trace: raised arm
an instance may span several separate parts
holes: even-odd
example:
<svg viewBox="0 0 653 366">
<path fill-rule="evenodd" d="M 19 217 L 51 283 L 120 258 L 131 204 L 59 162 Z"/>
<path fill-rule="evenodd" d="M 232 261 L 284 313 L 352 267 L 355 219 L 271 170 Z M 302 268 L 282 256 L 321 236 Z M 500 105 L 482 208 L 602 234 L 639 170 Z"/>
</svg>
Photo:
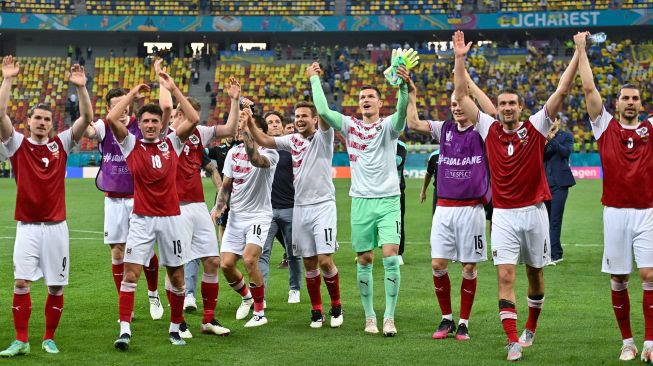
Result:
<svg viewBox="0 0 653 366">
<path fill-rule="evenodd" d="M 107 121 L 117 142 L 122 143 L 129 133 L 127 127 L 120 122 L 121 116 L 128 106 L 132 105 L 133 101 L 137 96 L 141 92 L 145 93 L 150 91 L 149 85 L 144 84 L 140 84 L 131 89 L 129 93 L 123 98 L 111 109 L 107 115 Z"/>
<path fill-rule="evenodd" d="M 561 76 L 556 90 L 548 99 L 545 106 L 548 114 L 551 118 L 555 118 L 562 108 L 564 97 L 568 94 L 570 90 L 579 65 L 579 52 L 575 51 L 573 56 L 569 64 Z"/>
<path fill-rule="evenodd" d="M 454 91 L 455 97 L 467 119 L 475 124 L 478 118 L 479 109 L 474 101 L 470 97 L 466 77 L 454 77 Z M 465 44 L 464 35 L 462 31 L 456 31 L 452 38 L 455 57 L 454 75 L 465 75 L 465 58 L 471 46 L 471 42 Z"/>
<path fill-rule="evenodd" d="M 412 80 L 409 77 L 408 92 L 408 103 L 406 117 L 407 124 L 409 129 L 416 132 L 423 134 L 431 135 L 430 128 L 427 121 L 419 119 L 416 102 L 416 87 Z"/>
<path fill-rule="evenodd" d="M 251 135 L 251 132 L 248 125 L 253 124 L 253 117 L 251 109 L 247 108 L 241 112 L 241 118 L 240 122 L 241 126 L 241 133 L 245 147 L 249 160 L 253 166 L 260 168 L 268 168 L 271 166 L 269 160 L 258 152 L 258 147 Z M 253 129 L 257 129 L 255 125 Z"/>
<path fill-rule="evenodd" d="M 328 102 L 322 88 L 320 77 L 321 70 L 318 63 L 315 62 L 307 68 L 307 74 L 310 80 L 313 97 L 313 101 L 318 112 L 319 117 L 330 126 L 337 130 L 341 130 L 343 115 L 338 112 L 329 109 Z"/>
<path fill-rule="evenodd" d="M 80 117 L 72 124 L 72 136 L 74 141 L 77 142 L 81 139 L 92 122 L 93 116 L 92 104 L 86 86 L 87 81 L 84 67 L 77 64 L 74 64 L 71 69 L 70 81 L 75 85 L 79 101 Z"/>
<path fill-rule="evenodd" d="M 578 67 L 580 75 L 588 113 L 591 121 L 595 121 L 601 114 L 603 109 L 603 104 L 601 96 L 596 87 L 586 50 L 586 39 L 590 32 L 579 32 L 574 37 L 574 41 L 576 45 L 576 53 L 578 53 Z"/>
<path fill-rule="evenodd" d="M 478 105 L 483 112 L 494 117 L 498 114 L 497 108 L 492 101 L 478 86 L 471 78 L 471 76 L 466 71 L 465 75 L 467 82 L 468 90 L 471 97 L 475 99 Z"/>
<path fill-rule="evenodd" d="M 262 132 L 255 124 L 253 118 L 247 120 L 248 131 L 249 131 L 255 143 L 266 148 L 277 149 L 277 144 L 274 138 Z"/>
<path fill-rule="evenodd" d="M 157 59 L 154 63 L 154 67 L 155 73 L 159 79 L 159 105 L 163 111 L 162 120 L 163 127 L 162 131 L 167 131 L 171 118 L 173 107 L 172 95 L 168 89 L 162 86 L 162 81 L 159 75 L 167 72 L 167 68 L 162 67 L 163 59 Z"/>
<path fill-rule="evenodd" d="M 399 92 L 397 104 L 396 108 L 396 112 L 392 116 L 392 122 L 394 129 L 398 132 L 402 132 L 406 125 L 406 120 L 408 101 L 408 91 L 409 87 L 408 85 L 411 80 L 410 76 L 407 70 L 403 65 L 397 69 L 397 74 L 404 82 L 399 85 Z"/>
<path fill-rule="evenodd" d="M 13 132 L 13 128 L 11 120 L 7 114 L 7 110 L 10 97 L 13 80 L 18 74 L 20 70 L 20 65 L 11 55 L 3 58 L 2 71 L 3 80 L 0 86 L 0 137 L 3 141 L 9 139 Z"/>
<path fill-rule="evenodd" d="M 177 86 L 169 75 L 162 71 L 159 75 L 161 86 L 169 90 L 172 95 L 178 102 L 178 108 L 180 108 L 185 117 L 184 121 L 176 128 L 176 134 L 181 141 L 185 141 L 193 132 L 199 120 L 199 114 L 193 107 Z"/>
<path fill-rule="evenodd" d="M 235 78 L 231 77 L 230 80 L 230 84 L 227 93 L 230 98 L 230 110 L 226 125 L 215 125 L 216 135 L 218 138 L 232 136 L 236 134 L 238 124 L 239 108 L 239 103 L 241 92 L 241 88 L 239 82 Z"/>
</svg>

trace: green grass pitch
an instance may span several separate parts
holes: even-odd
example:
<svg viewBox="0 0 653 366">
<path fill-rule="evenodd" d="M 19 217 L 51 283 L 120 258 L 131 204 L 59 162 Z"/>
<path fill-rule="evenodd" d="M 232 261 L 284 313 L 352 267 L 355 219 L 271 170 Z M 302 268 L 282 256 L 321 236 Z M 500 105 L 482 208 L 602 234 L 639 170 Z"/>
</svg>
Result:
<svg viewBox="0 0 653 366">
<path fill-rule="evenodd" d="M 310 301 L 303 287 L 300 304 L 287 304 L 287 272 L 275 268 L 281 257 L 280 245 L 274 244 L 267 314 L 270 321 L 266 327 L 243 329 L 244 321 L 235 321 L 235 311 L 240 299 L 222 279 L 216 316 L 233 334 L 225 338 L 199 334 L 201 311 L 185 316 L 195 336 L 185 347 L 172 347 L 167 340 L 169 307 L 160 322 L 149 318 L 144 278 L 138 286 L 131 349 L 125 353 L 115 350 L 112 344 L 118 333 L 117 295 L 111 278 L 109 249 L 102 242 L 103 220 L 103 195 L 95 188 L 93 180 L 67 180 L 67 208 L 71 242 L 71 265 L 70 284 L 65 291 L 65 309 L 57 335 L 57 342 L 62 353 L 50 356 L 39 349 L 44 328 L 43 309 L 46 291 L 42 281 L 35 283 L 32 292 L 33 309 L 30 323 L 31 355 L 9 360 L 0 360 L 0 364 L 18 364 L 89 365 L 214 364 L 273 365 L 432 364 L 505 364 L 505 338 L 498 316 L 495 268 L 488 262 L 480 265 L 478 289 L 470 323 L 471 341 L 458 342 L 451 338 L 443 341 L 432 340 L 430 336 L 441 319 L 433 289 L 428 241 L 431 223 L 430 203 L 418 204 L 419 180 L 407 181 L 406 250 L 396 320 L 398 335 L 393 339 L 363 333 L 364 317 L 356 285 L 354 257 L 350 242 L 348 180 L 336 180 L 340 250 L 335 257 L 340 272 L 342 297 L 345 321 L 341 329 L 310 329 Z M 608 276 L 600 273 L 602 246 L 602 208 L 600 204 L 601 181 L 581 181 L 570 192 L 563 224 L 564 262 L 559 266 L 545 268 L 546 300 L 533 347 L 525 349 L 523 362 L 527 364 L 571 365 L 576 364 L 617 364 L 621 341 L 611 307 Z M 14 337 L 11 311 L 12 285 L 12 253 L 15 231 L 14 219 L 15 187 L 13 180 L 1 179 L 0 184 L 0 330 L 0 347 L 7 347 Z M 643 329 L 640 280 L 634 276 L 630 286 L 633 327 L 637 344 L 641 348 Z M 520 267 L 516 285 L 520 332 L 527 317 L 525 273 Z M 382 264 L 375 264 L 375 307 L 378 317 L 382 318 L 384 303 Z M 454 315 L 457 319 L 459 303 L 460 265 L 455 263 L 450 267 Z M 210 183 L 205 181 L 206 196 L 212 198 Z M 323 287 L 323 298 L 328 305 L 328 294 Z M 163 289 L 163 270 L 159 286 Z"/>
</svg>

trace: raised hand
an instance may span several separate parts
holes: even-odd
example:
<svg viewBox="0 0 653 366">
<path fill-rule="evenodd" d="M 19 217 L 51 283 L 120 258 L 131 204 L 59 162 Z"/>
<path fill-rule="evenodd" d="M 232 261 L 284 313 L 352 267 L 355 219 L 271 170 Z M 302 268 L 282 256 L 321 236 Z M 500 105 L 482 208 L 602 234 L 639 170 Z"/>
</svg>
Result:
<svg viewBox="0 0 653 366">
<path fill-rule="evenodd" d="M 453 47 L 455 57 L 464 57 L 469 51 L 471 47 L 472 42 L 465 43 L 464 33 L 461 31 L 456 31 L 452 37 Z"/>
<path fill-rule="evenodd" d="M 590 34 L 591 33 L 586 31 L 584 32 L 578 32 L 575 36 L 574 34 L 573 39 L 577 49 L 581 50 L 585 50 L 587 42 L 587 38 Z"/>
<path fill-rule="evenodd" d="M 168 90 L 172 92 L 176 87 L 176 85 L 171 77 L 166 73 L 162 71 L 158 74 L 159 76 L 159 83 L 161 87 L 165 87 Z"/>
<path fill-rule="evenodd" d="M 319 63 L 315 62 L 313 62 L 307 69 L 306 73 L 309 78 L 315 75 L 319 75 L 318 76 L 322 73 L 321 67 L 320 69 Z"/>
<path fill-rule="evenodd" d="M 20 70 L 20 64 L 12 57 L 14 56 L 8 55 L 10 56 L 6 56 L 3 58 L 2 69 L 2 74 L 3 78 L 9 78 L 17 76 Z"/>
<path fill-rule="evenodd" d="M 253 114 L 250 108 L 245 108 L 240 112 L 239 119 L 238 129 L 241 133 L 249 131 L 248 127 L 248 123 L 251 118 L 253 118 Z"/>
<path fill-rule="evenodd" d="M 158 75 L 162 72 L 167 73 L 167 67 L 162 67 L 163 63 L 163 59 L 159 58 L 158 58 L 154 61 L 153 65 L 156 75 Z"/>
<path fill-rule="evenodd" d="M 74 64 L 71 68 L 70 75 L 70 79 L 69 77 L 70 82 L 79 87 L 85 87 L 87 81 L 84 67 L 79 65 L 80 64 Z M 4 68 L 3 71 L 4 73 Z"/>
<path fill-rule="evenodd" d="M 251 100 L 243 97 L 240 101 L 244 108 L 248 108 L 251 109 L 251 108 L 254 104 L 255 103 Z"/>
<path fill-rule="evenodd" d="M 131 89 L 129 93 L 132 97 L 139 98 L 140 94 L 143 93 L 147 93 L 150 91 L 150 87 L 146 84 L 139 84 Z"/>
<path fill-rule="evenodd" d="M 228 88 L 227 91 L 228 96 L 233 100 L 237 100 L 240 98 L 241 88 L 239 83 L 234 77 L 230 77 L 229 82 L 230 83 Z"/>
<path fill-rule="evenodd" d="M 412 81 L 406 67 L 404 66 L 400 66 L 397 70 L 397 76 L 403 80 L 408 86 L 409 88 L 409 93 L 410 91 Z M 414 84 L 413 83 L 412 87 L 415 88 Z"/>
</svg>

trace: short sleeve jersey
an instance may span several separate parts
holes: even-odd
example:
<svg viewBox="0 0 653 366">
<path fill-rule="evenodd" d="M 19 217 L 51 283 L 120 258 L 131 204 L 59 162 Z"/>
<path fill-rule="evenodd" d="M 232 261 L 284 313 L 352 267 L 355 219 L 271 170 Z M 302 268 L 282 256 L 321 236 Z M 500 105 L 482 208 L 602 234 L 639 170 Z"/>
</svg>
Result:
<svg viewBox="0 0 653 366">
<path fill-rule="evenodd" d="M 122 152 L 126 157 L 128 166 L 134 179 L 134 206 L 133 213 L 145 216 L 175 216 L 180 214 L 179 201 L 176 185 L 176 176 L 178 160 L 178 156 L 184 145 L 174 132 L 168 135 L 162 140 L 155 142 L 147 142 L 143 140 L 137 140 L 131 132 L 120 144 Z"/>
<path fill-rule="evenodd" d="M 653 208 L 653 151 L 653 142 L 650 135 L 653 130 L 653 126 L 650 120 L 644 121 L 635 126 L 624 126 L 604 109 L 596 121 L 591 121 L 593 132 L 597 141 L 603 169 L 603 193 L 601 201 L 605 206 L 620 208 L 634 208 L 638 209 Z"/>
<path fill-rule="evenodd" d="M 295 205 L 299 206 L 312 205 L 327 201 L 335 201 L 335 189 L 332 180 L 332 167 L 334 132 L 332 128 L 325 131 L 319 128 L 312 136 L 304 138 L 301 134 L 297 133 L 275 138 L 276 147 L 280 150 L 290 151 L 292 158 L 295 192 Z"/>
<path fill-rule="evenodd" d="M 252 166 L 243 143 L 231 148 L 227 154 L 223 170 L 224 177 L 232 178 L 232 191 L 230 199 L 230 213 L 241 214 L 246 214 L 249 216 L 266 217 L 272 215 L 271 196 L 271 192 L 274 175 L 279 158 L 278 153 L 274 150 L 260 147 L 258 152 L 269 160 L 270 164 L 270 168 L 260 168 Z"/>
<path fill-rule="evenodd" d="M 398 137 L 400 133 L 394 129 L 391 117 L 383 118 L 372 124 L 366 124 L 353 117 L 343 116 L 342 121 L 341 132 L 345 138 L 346 142 L 352 174 L 350 197 L 371 198 L 380 198 L 400 195 L 399 181 L 396 170 L 396 162 L 395 157 Z"/>
<path fill-rule="evenodd" d="M 490 169 L 493 200 L 494 207 L 506 209 L 524 207 L 538 204 L 551 199 L 543 163 L 543 157 L 547 134 L 550 124 L 545 107 L 512 131 L 506 131 L 501 123 L 491 116 L 479 111 L 478 122 L 475 127 L 485 141 L 486 150 Z"/>
<path fill-rule="evenodd" d="M 40 144 L 14 130 L 12 136 L 3 144 L 11 161 L 17 185 L 17 191 L 15 213 L 15 220 L 23 222 L 58 222 L 66 220 L 65 191 L 66 163 L 68 155 L 75 143 L 72 136 L 72 130 L 68 129 L 52 138 L 45 143 Z"/>
<path fill-rule="evenodd" d="M 179 156 L 176 178 L 177 189 L 180 202 L 204 202 L 204 195 L 200 172 L 201 171 L 205 146 L 211 143 L 216 137 L 214 127 L 202 126 L 197 126 L 185 143 Z"/>
</svg>

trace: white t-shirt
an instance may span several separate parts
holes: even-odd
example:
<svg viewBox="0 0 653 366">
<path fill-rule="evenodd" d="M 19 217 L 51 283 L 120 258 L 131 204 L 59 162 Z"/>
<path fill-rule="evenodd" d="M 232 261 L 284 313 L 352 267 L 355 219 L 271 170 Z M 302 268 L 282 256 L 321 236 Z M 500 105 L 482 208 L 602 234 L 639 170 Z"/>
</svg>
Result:
<svg viewBox="0 0 653 366">
<path fill-rule="evenodd" d="M 249 216 L 272 216 L 271 196 L 272 184 L 279 157 L 278 153 L 274 150 L 260 147 L 258 152 L 269 160 L 270 164 L 270 168 L 258 168 L 253 166 L 249 160 L 244 144 L 241 143 L 229 150 L 225 159 L 223 171 L 224 176 L 233 179 L 232 191 L 230 201 L 230 213 L 241 214 L 246 214 Z"/>
<path fill-rule="evenodd" d="M 12 157 L 16 152 L 21 145 L 26 136 L 14 130 L 11 137 L 3 144 L 6 151 L 6 157 Z M 70 128 L 62 132 L 57 135 L 59 138 L 67 155 L 69 155 L 76 143 L 73 139 L 72 133 L 72 129 Z M 49 141 L 44 142 L 40 143 L 34 140 L 31 137 L 27 139 L 31 143 L 35 145 L 46 145 Z M 2 161 L 1 157 L 0 161 Z M 1 156 L 1 150 L 0 153 Z"/>
<path fill-rule="evenodd" d="M 124 140 L 119 145 L 122 152 L 126 159 L 133 150 L 135 146 L 136 140 L 135 134 L 128 133 Z M 179 138 L 174 131 L 166 136 L 172 142 L 173 148 L 178 156 L 179 156 L 184 144 Z M 141 141 L 146 142 L 142 138 Z M 159 143 L 159 140 L 155 141 Z"/>
<path fill-rule="evenodd" d="M 334 130 L 330 127 L 326 132 L 319 128 L 315 133 L 306 140 L 301 134 L 297 133 L 274 138 L 277 148 L 291 153 L 293 164 L 295 195 L 295 206 L 312 205 L 327 201 L 335 201 L 335 189 L 332 180 L 332 164 L 333 152 Z"/>
<path fill-rule="evenodd" d="M 380 198 L 400 195 L 399 181 L 396 169 L 396 145 L 400 133 L 394 129 L 391 115 L 372 124 L 366 124 L 361 121 L 349 116 L 343 116 L 341 131 L 346 141 L 351 169 L 352 178 L 350 197 L 371 198 Z"/>
</svg>

